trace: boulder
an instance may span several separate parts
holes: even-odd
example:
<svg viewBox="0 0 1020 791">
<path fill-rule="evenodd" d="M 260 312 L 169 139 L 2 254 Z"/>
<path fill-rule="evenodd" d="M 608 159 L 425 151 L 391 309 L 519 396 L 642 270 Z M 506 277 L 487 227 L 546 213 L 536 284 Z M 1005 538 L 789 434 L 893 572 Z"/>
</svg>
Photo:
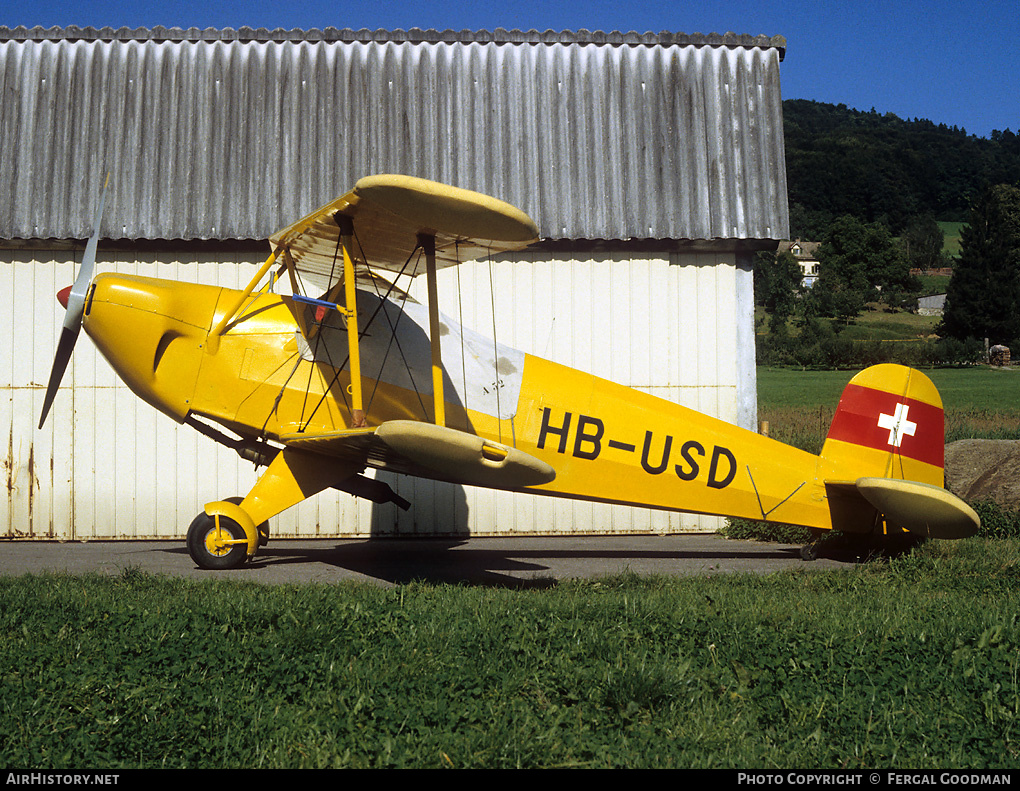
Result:
<svg viewBox="0 0 1020 791">
<path fill-rule="evenodd" d="M 989 499 L 1008 509 L 1020 511 L 1020 441 L 967 439 L 951 443 L 945 448 L 945 466 L 946 488 L 969 503 Z"/>
</svg>

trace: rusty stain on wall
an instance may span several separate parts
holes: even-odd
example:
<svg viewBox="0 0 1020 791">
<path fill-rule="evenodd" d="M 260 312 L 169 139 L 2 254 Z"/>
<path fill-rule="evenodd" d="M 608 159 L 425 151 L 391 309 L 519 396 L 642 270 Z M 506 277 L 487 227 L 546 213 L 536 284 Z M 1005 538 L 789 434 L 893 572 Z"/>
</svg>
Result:
<svg viewBox="0 0 1020 791">
<path fill-rule="evenodd" d="M 13 422 L 9 434 L 7 453 L 2 462 L 3 472 L 7 484 L 8 512 L 11 516 L 8 523 L 5 535 L 9 537 L 36 536 L 35 525 L 35 511 L 37 493 L 41 492 L 41 485 L 36 467 L 34 442 L 30 441 L 27 462 L 23 463 L 19 460 L 20 454 L 15 454 L 14 427 Z M 24 512 L 24 519 L 15 521 L 14 515 L 19 511 Z M 51 519 L 46 535 L 53 537 L 53 527 Z M 19 522 L 27 528 L 18 529 Z"/>
</svg>

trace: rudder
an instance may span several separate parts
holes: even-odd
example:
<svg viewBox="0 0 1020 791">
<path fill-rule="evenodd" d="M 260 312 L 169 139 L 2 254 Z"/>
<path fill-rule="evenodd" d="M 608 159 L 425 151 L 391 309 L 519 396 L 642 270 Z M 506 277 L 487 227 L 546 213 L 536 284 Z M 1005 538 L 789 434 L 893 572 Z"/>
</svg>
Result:
<svg viewBox="0 0 1020 791">
<path fill-rule="evenodd" d="M 920 372 L 901 365 L 885 364 L 868 368 L 854 377 L 844 390 L 821 453 L 833 527 L 856 532 L 867 526 L 872 514 L 880 514 L 889 527 L 932 538 L 960 538 L 975 534 L 981 524 L 977 514 L 963 501 L 944 489 L 944 415 L 941 397 L 931 380 Z"/>
</svg>

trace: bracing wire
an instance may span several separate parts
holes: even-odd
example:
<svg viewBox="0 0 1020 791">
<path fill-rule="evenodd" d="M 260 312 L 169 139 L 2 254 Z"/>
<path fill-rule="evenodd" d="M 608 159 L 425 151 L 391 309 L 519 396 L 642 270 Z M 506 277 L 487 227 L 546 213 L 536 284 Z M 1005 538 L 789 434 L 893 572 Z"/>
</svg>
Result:
<svg viewBox="0 0 1020 791">
<path fill-rule="evenodd" d="M 390 283 L 386 293 L 380 300 L 375 310 L 365 324 L 365 328 L 359 332 L 359 339 L 365 336 L 380 312 L 385 316 L 391 332 L 389 345 L 379 370 L 384 366 L 391 347 L 395 343 L 402 359 L 424 414 L 425 407 L 409 366 L 399 342 L 396 337 L 396 331 L 403 313 L 402 309 L 398 315 L 396 324 L 390 321 L 389 315 L 384 306 L 388 298 L 397 287 L 395 281 L 404 274 L 411 261 L 419 250 L 417 245 L 408 257 L 393 283 Z M 309 424 L 320 407 L 325 400 L 326 396 L 336 383 L 340 374 L 349 361 L 349 354 L 339 367 L 335 366 L 331 358 L 328 361 L 335 371 L 332 379 L 308 417 L 305 427 Z M 370 410 L 379 382 L 377 377 L 366 407 L 366 412 Z M 364 251 L 355 230 L 355 237 L 364 259 Z M 347 407 L 346 395 L 341 387 L 340 392 Z M 405 303 L 408 296 L 405 292 L 403 299 Z M 328 343 L 326 349 L 329 358 Z"/>
<path fill-rule="evenodd" d="M 305 421 L 302 431 L 309 425 L 315 413 L 325 398 L 325 394 L 332 388 L 332 383 L 324 389 L 323 395 L 313 410 L 307 421 L 303 420 L 310 393 L 311 379 L 316 368 L 314 361 L 318 356 L 320 348 L 324 348 L 329 366 L 333 364 L 328 345 L 323 341 L 326 325 L 327 315 L 323 315 L 322 319 L 316 318 L 316 322 L 319 331 L 316 333 L 315 346 L 311 351 L 313 362 L 310 366 L 305 388 L 305 395 L 303 400 L 300 422 Z M 338 235 L 329 277 L 329 288 L 331 288 L 333 276 L 341 247 L 341 234 Z M 346 395 L 343 396 L 346 406 Z"/>
<path fill-rule="evenodd" d="M 408 292 L 403 292 L 400 307 L 395 323 L 391 321 L 387 310 L 382 311 L 390 328 L 390 338 L 384 355 L 379 367 L 381 373 L 389 356 L 391 349 L 395 345 L 418 401 L 421 408 L 423 416 L 427 416 L 427 411 L 413 375 L 413 372 L 397 336 L 397 329 L 404 314 L 404 307 L 409 296 Z M 380 306 L 373 315 L 373 320 L 396 286 L 395 281 L 388 290 L 386 295 L 380 301 Z M 396 278 L 402 276 L 415 253 L 420 249 L 416 247 Z M 369 405 L 374 398 L 379 384 L 379 378 L 376 378 L 374 387 L 369 398 Z M 414 268 L 417 270 L 417 261 Z"/>
</svg>

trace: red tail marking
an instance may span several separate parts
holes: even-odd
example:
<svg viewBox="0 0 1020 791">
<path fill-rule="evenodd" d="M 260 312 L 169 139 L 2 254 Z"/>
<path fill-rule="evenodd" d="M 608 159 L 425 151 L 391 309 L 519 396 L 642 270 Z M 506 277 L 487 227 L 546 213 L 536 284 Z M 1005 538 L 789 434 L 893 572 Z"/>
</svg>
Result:
<svg viewBox="0 0 1020 791">
<path fill-rule="evenodd" d="M 944 417 L 942 409 L 917 400 L 874 389 L 851 384 L 845 389 L 828 434 L 829 438 L 878 450 L 894 452 L 939 467 L 944 466 Z"/>
</svg>

